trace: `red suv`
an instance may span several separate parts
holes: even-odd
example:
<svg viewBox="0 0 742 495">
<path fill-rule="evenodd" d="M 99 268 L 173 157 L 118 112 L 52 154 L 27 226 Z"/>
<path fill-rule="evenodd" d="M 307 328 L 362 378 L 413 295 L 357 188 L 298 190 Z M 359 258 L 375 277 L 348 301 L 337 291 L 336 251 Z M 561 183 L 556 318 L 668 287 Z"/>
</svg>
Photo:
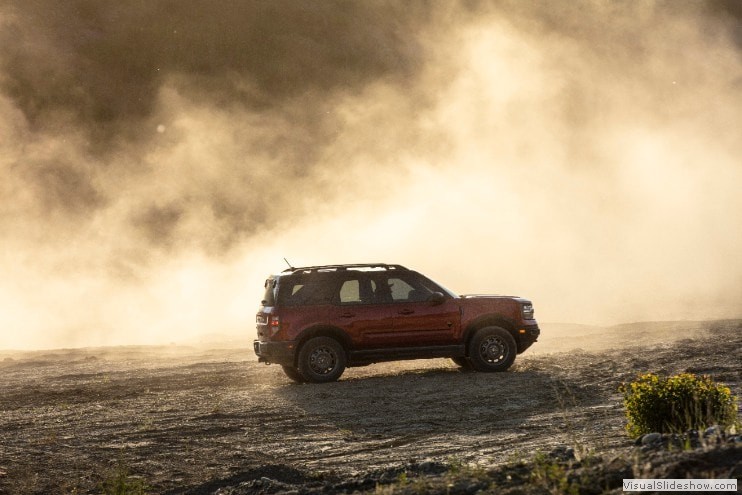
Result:
<svg viewBox="0 0 742 495">
<path fill-rule="evenodd" d="M 326 382 L 338 380 L 346 367 L 361 366 L 384 361 L 449 357 L 459 366 L 485 372 L 508 370 L 516 357 L 535 342 L 540 334 L 531 301 L 518 297 L 483 295 L 457 295 L 419 273 L 399 265 L 379 264 L 355 264 L 290 268 L 279 274 L 270 276 L 265 282 L 265 295 L 256 317 L 258 338 L 253 343 L 260 362 L 280 364 L 288 377 L 297 382 Z"/>
</svg>

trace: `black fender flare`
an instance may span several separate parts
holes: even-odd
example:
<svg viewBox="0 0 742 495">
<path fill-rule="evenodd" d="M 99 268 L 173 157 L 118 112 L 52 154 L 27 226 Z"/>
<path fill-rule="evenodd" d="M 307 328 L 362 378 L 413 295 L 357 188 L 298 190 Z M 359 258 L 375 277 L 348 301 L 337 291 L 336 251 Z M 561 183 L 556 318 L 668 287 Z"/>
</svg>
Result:
<svg viewBox="0 0 742 495">
<path fill-rule="evenodd" d="M 471 339 L 477 330 L 489 326 L 495 326 L 500 327 L 508 331 L 513 337 L 517 345 L 519 341 L 515 321 L 503 315 L 494 313 L 495 314 L 488 314 L 477 317 L 476 319 L 469 323 L 464 332 L 463 341 L 467 349 Z"/>
<path fill-rule="evenodd" d="M 294 365 L 296 365 L 299 353 L 301 348 L 305 342 L 314 337 L 323 336 L 332 338 L 338 341 L 347 353 L 352 347 L 352 343 L 350 337 L 340 328 L 330 325 L 324 325 L 320 324 L 306 328 L 297 336 L 294 357 Z"/>
</svg>

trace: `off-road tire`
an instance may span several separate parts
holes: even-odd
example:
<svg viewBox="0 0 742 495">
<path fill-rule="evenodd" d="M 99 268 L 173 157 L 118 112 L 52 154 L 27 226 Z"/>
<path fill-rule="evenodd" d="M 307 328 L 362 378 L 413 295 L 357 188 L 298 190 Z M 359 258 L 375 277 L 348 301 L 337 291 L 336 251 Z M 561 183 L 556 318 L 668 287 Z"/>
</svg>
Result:
<svg viewBox="0 0 742 495">
<path fill-rule="evenodd" d="M 341 376 L 345 369 L 347 360 L 345 351 L 341 344 L 333 338 L 321 336 L 312 338 L 302 345 L 298 357 L 297 366 L 299 373 L 306 382 L 319 383 L 336 381 Z"/>
<path fill-rule="evenodd" d="M 467 357 L 454 357 L 450 360 L 459 367 L 460 367 L 462 371 L 468 371 L 472 369 L 472 367 L 471 363 Z"/>
<path fill-rule="evenodd" d="M 513 364 L 517 351 L 517 347 L 513 336 L 506 330 L 500 327 L 494 326 L 479 328 L 470 341 L 468 349 L 469 359 L 473 368 L 478 371 L 485 372 L 492 372 L 505 371 Z"/>
<path fill-rule="evenodd" d="M 305 383 L 306 381 L 304 378 L 296 368 L 291 366 L 282 365 L 283 372 L 285 373 L 288 378 L 297 383 Z"/>
</svg>

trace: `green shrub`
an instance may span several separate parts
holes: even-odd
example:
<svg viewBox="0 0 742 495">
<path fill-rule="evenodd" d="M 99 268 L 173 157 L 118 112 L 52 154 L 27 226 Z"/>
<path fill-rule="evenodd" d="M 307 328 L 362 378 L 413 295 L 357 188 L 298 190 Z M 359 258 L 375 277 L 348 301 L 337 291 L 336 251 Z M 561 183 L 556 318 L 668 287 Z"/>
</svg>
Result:
<svg viewBox="0 0 742 495">
<path fill-rule="evenodd" d="M 142 480 L 130 477 L 127 469 L 120 464 L 110 475 L 110 476 L 101 483 L 101 489 L 104 495 L 146 495 L 146 487 Z"/>
<path fill-rule="evenodd" d="M 555 460 L 550 458 L 541 452 L 537 452 L 533 459 L 533 468 L 531 474 L 531 479 L 532 483 L 540 488 L 546 489 L 546 493 L 564 495 L 577 495 L 579 492 L 579 486 L 576 482 L 569 479 L 567 467 Z"/>
<path fill-rule="evenodd" d="M 628 420 L 627 431 L 633 438 L 649 432 L 678 433 L 690 430 L 700 430 L 712 425 L 727 427 L 734 425 L 737 421 L 737 399 L 726 386 L 716 383 L 709 377 L 685 373 L 666 378 L 650 373 L 640 375 L 634 382 L 621 385 L 620 390 L 624 396 L 624 404 Z"/>
</svg>

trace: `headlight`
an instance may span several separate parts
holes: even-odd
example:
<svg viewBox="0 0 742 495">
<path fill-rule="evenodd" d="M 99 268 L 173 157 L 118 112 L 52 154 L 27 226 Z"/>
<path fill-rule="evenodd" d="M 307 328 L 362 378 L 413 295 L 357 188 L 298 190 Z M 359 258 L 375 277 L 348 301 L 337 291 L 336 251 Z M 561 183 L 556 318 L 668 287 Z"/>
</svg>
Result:
<svg viewBox="0 0 742 495">
<path fill-rule="evenodd" d="M 523 320 L 524 319 L 530 320 L 534 318 L 534 309 L 532 304 L 530 303 L 524 303 L 521 307 Z"/>
</svg>

